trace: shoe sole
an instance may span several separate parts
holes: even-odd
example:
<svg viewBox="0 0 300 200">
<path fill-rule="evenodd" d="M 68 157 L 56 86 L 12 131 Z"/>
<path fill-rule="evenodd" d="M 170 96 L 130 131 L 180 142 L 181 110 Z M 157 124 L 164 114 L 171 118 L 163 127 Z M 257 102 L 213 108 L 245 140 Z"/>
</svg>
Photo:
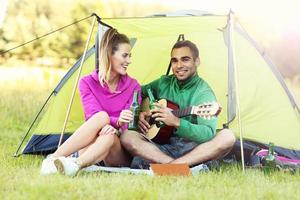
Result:
<svg viewBox="0 0 300 200">
<path fill-rule="evenodd" d="M 65 172 L 64 167 L 62 163 L 59 159 L 56 159 L 54 162 L 54 164 L 56 167 L 59 173 L 66 175 L 65 174 Z"/>
</svg>

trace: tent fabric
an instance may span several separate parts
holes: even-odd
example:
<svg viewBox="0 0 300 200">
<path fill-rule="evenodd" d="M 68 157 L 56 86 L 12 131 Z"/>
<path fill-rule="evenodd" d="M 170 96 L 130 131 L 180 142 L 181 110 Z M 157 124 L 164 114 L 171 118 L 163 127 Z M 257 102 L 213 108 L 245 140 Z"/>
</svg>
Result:
<svg viewBox="0 0 300 200">
<path fill-rule="evenodd" d="M 249 35 L 243 28 L 239 23 L 236 27 L 236 31 L 243 35 L 245 39 L 249 41 L 251 43 L 264 59 L 265 61 L 268 65 L 277 79 L 280 83 L 288 96 L 291 103 L 294 109 L 299 111 L 300 113 L 299 107 L 298 107 L 296 102 L 284 81 L 284 80 L 279 71 L 274 65 L 269 57 L 265 52 L 264 50 L 259 47 L 259 46 Z"/>
<path fill-rule="evenodd" d="M 241 30 L 238 22 L 233 16 L 232 27 L 228 29 L 228 16 L 212 15 L 202 16 L 170 17 L 125 18 L 113 19 L 101 19 L 106 23 L 124 33 L 136 41 L 132 50 L 132 63 L 128 69 L 129 75 L 137 79 L 140 84 L 146 84 L 166 73 L 170 57 L 170 51 L 180 34 L 184 35 L 185 39 L 190 40 L 197 44 L 200 52 L 200 60 L 201 64 L 198 70 L 199 75 L 204 78 L 213 89 L 223 108 L 218 120 L 218 129 L 222 128 L 226 123 L 238 138 L 239 134 L 238 123 L 236 119 L 236 101 L 239 101 L 240 107 L 239 111 L 244 139 L 251 141 L 266 144 L 273 142 L 277 146 L 292 150 L 300 150 L 300 120 L 299 113 L 292 101 L 281 77 L 277 76 L 259 51 L 246 32 Z M 75 78 L 76 71 L 79 65 L 80 58 L 56 88 L 46 107 L 30 132 L 32 134 L 46 134 L 60 133 L 63 124 Z M 85 121 L 78 91 L 76 91 L 75 97 L 67 126 L 65 131 L 72 133 Z M 91 47 L 87 55 L 83 67 L 82 76 L 89 73 L 95 69 L 95 48 Z M 238 91 L 239 96 L 235 97 Z M 230 34 L 232 38 L 228 40 Z"/>
<path fill-rule="evenodd" d="M 55 152 L 59 143 L 60 135 L 61 134 L 55 134 L 41 135 L 35 134 L 34 136 L 33 134 L 26 146 L 23 150 L 22 153 L 25 154 L 30 154 L 47 155 Z M 62 143 L 67 140 L 70 136 L 72 134 L 64 134 L 62 139 Z"/>
</svg>

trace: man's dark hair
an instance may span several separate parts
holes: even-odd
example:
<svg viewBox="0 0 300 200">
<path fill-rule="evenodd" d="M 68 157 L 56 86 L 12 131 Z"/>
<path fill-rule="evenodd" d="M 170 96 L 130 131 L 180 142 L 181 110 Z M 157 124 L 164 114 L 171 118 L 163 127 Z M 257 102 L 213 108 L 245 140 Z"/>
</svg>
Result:
<svg viewBox="0 0 300 200">
<path fill-rule="evenodd" d="M 184 47 L 188 47 L 191 51 L 193 55 L 193 58 L 194 60 L 198 58 L 199 56 L 199 51 L 196 45 L 192 42 L 188 40 L 184 40 L 176 42 L 172 48 L 171 52 L 175 49 Z"/>
</svg>

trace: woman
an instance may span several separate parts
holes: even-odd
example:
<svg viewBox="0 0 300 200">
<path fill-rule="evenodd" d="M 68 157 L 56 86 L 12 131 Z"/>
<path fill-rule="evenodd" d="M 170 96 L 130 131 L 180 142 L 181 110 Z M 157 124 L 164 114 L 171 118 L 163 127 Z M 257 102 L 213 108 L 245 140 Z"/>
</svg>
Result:
<svg viewBox="0 0 300 200">
<path fill-rule="evenodd" d="M 58 171 L 69 176 L 74 176 L 81 168 L 103 161 L 108 166 L 129 166 L 130 162 L 130 157 L 124 150 L 121 145 L 118 135 L 118 130 L 122 131 L 127 128 L 127 124 L 133 119 L 133 115 L 129 108 L 133 98 L 133 94 L 136 89 L 140 93 L 141 88 L 137 81 L 128 76 L 126 70 L 130 63 L 131 51 L 130 41 L 126 35 L 118 33 L 116 29 L 109 29 L 104 35 L 101 41 L 99 52 L 100 52 L 99 59 L 100 57 L 99 69 L 81 79 L 79 83 L 79 87 L 81 99 L 83 105 L 86 121 L 74 132 L 70 138 L 57 149 L 55 153 L 43 161 L 41 171 L 43 175 L 55 173 Z M 66 157 L 79 150 L 79 158 Z M 139 95 L 139 100 L 141 103 L 141 98 Z"/>
</svg>

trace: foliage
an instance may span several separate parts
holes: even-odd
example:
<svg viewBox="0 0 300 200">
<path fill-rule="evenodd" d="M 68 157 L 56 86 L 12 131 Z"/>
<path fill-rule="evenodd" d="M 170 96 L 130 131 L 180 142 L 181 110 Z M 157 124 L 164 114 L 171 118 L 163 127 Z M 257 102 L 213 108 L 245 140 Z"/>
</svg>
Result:
<svg viewBox="0 0 300 200">
<path fill-rule="evenodd" d="M 7 12 L 3 27 L 0 31 L 0 52 L 19 45 L 69 24 L 73 22 L 91 15 L 93 13 L 97 13 L 102 17 L 143 16 L 149 12 L 151 13 L 160 11 L 165 8 L 156 5 L 145 8 L 138 4 L 133 6 L 122 1 L 115 0 L 104 3 L 101 1 L 85 0 L 87 1 L 73 0 L 66 0 L 62 1 L 56 0 L 10 0 Z M 15 59 L 23 60 L 31 65 L 65 67 L 72 63 L 81 56 L 84 50 L 85 44 L 92 21 L 92 17 L 88 19 L 41 39 L 0 56 L 0 63 L 8 64 L 7 60 L 13 56 L 12 65 Z M 94 40 L 90 42 L 91 46 L 94 42 Z"/>
<path fill-rule="evenodd" d="M 71 22 L 90 15 L 86 9 L 81 9 L 81 5 L 68 0 L 63 2 L 55 0 L 56 1 L 44 1 L 14 0 L 9 2 L 8 12 L 5 23 L 3 27 L 3 33 L 1 36 L 2 50 L 13 47 L 57 29 Z M 14 56 L 18 59 L 27 60 L 31 60 L 42 57 L 55 58 L 63 61 L 70 58 L 78 58 L 81 53 L 82 53 L 84 46 L 83 44 L 87 34 L 89 24 L 85 22 L 70 27 L 60 32 L 57 32 L 43 39 L 38 40 L 30 44 L 17 49 L 9 53 L 10 56 Z M 59 63 L 60 66 L 64 63 Z"/>
</svg>

